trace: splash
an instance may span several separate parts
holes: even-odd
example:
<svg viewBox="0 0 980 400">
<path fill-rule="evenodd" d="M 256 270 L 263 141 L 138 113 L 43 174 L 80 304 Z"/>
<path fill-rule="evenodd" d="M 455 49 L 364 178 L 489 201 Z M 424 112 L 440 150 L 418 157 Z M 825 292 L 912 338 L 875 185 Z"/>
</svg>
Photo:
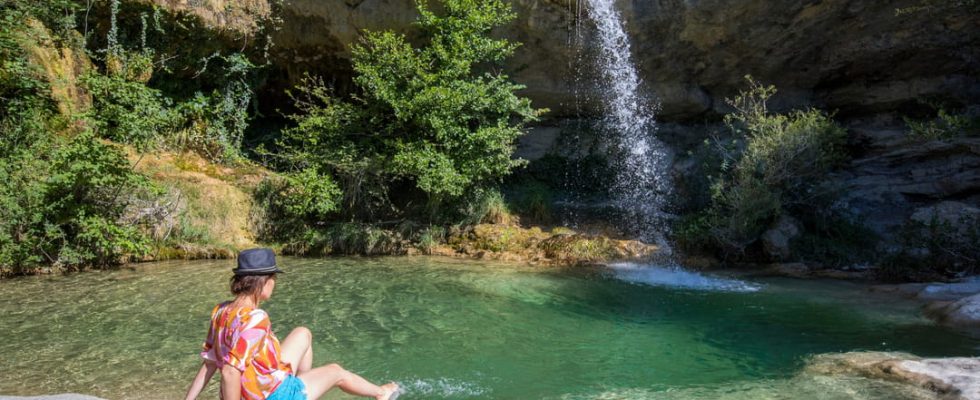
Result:
<svg viewBox="0 0 980 400">
<path fill-rule="evenodd" d="M 665 267 L 653 265 L 630 263 L 619 263 L 608 266 L 617 278 L 632 283 L 693 290 L 712 291 L 739 292 L 755 292 L 760 290 L 761 286 L 739 280 L 708 276 L 695 272 L 685 270 L 679 267 Z"/>
</svg>

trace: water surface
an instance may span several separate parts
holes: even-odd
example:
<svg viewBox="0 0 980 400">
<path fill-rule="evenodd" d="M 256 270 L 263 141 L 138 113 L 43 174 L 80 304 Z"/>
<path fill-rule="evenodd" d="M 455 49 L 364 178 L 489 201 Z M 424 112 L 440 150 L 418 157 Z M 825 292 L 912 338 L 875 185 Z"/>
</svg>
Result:
<svg viewBox="0 0 980 400">
<path fill-rule="evenodd" d="M 273 299 L 262 306 L 272 315 L 274 331 L 283 338 L 293 326 L 306 325 L 314 331 L 315 363 L 336 362 L 375 381 L 397 380 L 409 389 L 405 399 L 626 399 L 765 398 L 876 399 L 915 398 L 921 394 L 893 384 L 860 379 L 800 375 L 807 357 L 817 353 L 862 350 L 906 351 L 925 356 L 977 356 L 980 340 L 939 327 L 918 316 L 916 304 L 873 293 L 857 284 L 776 279 L 737 281 L 622 265 L 606 270 L 560 270 L 435 258 L 282 259 L 281 263 L 288 273 L 280 277 Z M 149 264 L 125 270 L 45 277 L 27 277 L 0 282 L 6 301 L 0 304 L 0 393 L 22 395 L 76 391 L 112 399 L 163 399 L 180 397 L 199 364 L 198 354 L 211 308 L 226 296 L 231 261 L 195 261 Z M 215 384 L 207 398 L 216 398 Z M 338 393 L 327 398 L 348 398 Z"/>
</svg>

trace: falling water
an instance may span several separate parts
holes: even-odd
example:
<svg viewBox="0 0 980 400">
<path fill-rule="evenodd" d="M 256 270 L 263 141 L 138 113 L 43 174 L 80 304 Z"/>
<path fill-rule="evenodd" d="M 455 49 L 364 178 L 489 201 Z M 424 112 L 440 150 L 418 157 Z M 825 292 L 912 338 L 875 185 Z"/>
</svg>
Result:
<svg viewBox="0 0 980 400">
<path fill-rule="evenodd" d="M 613 162 L 617 170 L 613 189 L 616 194 L 615 203 L 624 212 L 630 230 L 638 233 L 641 239 L 660 243 L 666 255 L 670 252 L 664 237 L 666 226 L 663 208 L 671 188 L 666 147 L 654 135 L 656 129 L 655 112 L 657 105 L 643 91 L 643 85 L 633 61 L 628 37 L 620 13 L 615 9 L 615 0 L 584 0 L 589 18 L 595 23 L 597 40 L 596 57 L 601 76 L 599 86 L 605 113 L 603 128 L 616 155 Z"/>
</svg>

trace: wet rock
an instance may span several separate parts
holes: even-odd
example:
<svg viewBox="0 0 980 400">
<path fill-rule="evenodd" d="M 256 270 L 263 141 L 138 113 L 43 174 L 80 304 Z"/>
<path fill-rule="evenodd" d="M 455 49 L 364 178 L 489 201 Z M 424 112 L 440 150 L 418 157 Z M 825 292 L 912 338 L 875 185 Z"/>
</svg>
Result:
<svg viewBox="0 0 980 400">
<path fill-rule="evenodd" d="M 953 302 L 945 301 L 939 301 L 932 303 L 926 307 L 924 311 L 926 315 L 945 325 L 961 327 L 980 328 L 980 294 L 976 294 Z"/>
<path fill-rule="evenodd" d="M 803 263 L 779 263 L 775 264 L 771 264 L 763 272 L 769 275 L 782 276 L 796 278 L 805 278 L 810 276 L 811 270 L 807 264 Z"/>
<path fill-rule="evenodd" d="M 917 293 L 916 297 L 927 300 L 955 301 L 976 294 L 980 294 L 980 277 L 974 277 L 969 279 L 953 283 L 935 283 L 926 285 Z"/>
<path fill-rule="evenodd" d="M 980 358 L 938 358 L 926 359 L 905 353 L 869 352 L 853 352 L 837 354 L 824 354 L 813 357 L 806 369 L 810 373 L 830 375 L 855 375 L 869 378 L 890 380 L 928 389 L 946 398 L 974 400 L 980 400 Z"/>
<path fill-rule="evenodd" d="M 801 229 L 798 221 L 787 215 L 782 215 L 762 236 L 762 242 L 764 250 L 769 257 L 778 260 L 788 259 L 791 255 L 790 242 L 795 238 L 801 234 Z"/>
</svg>

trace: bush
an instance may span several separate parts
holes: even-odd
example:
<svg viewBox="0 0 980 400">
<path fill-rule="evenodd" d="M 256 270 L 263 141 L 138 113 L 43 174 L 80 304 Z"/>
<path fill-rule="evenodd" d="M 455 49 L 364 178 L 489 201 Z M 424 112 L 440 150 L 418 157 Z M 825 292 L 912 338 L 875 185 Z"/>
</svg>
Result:
<svg viewBox="0 0 980 400">
<path fill-rule="evenodd" d="M 398 188 L 400 197 L 412 197 L 405 189 L 414 189 L 432 201 L 414 202 L 423 204 L 442 203 L 444 199 L 458 198 L 507 174 L 522 162 L 511 158 L 514 140 L 523 132 L 523 124 L 536 119 L 543 110 L 533 110 L 529 100 L 514 93 L 524 87 L 510 82 L 507 76 L 484 68 L 502 61 L 513 53 L 516 44 L 488 37 L 491 30 L 513 19 L 514 15 L 502 1 L 445 0 L 444 15 L 433 14 L 422 0 L 418 4 L 421 47 L 413 47 L 404 36 L 390 32 L 366 32 L 364 41 L 352 48 L 352 59 L 358 93 L 350 99 L 339 99 L 318 79 L 307 79 L 294 96 L 297 107 L 304 113 L 291 117 L 297 126 L 284 131 L 283 154 L 293 168 L 302 169 L 312 166 L 337 178 L 345 195 L 347 210 L 367 210 L 368 215 L 387 216 L 399 213 L 387 194 Z"/>
<path fill-rule="evenodd" d="M 163 96 L 160 91 L 147 87 L 144 83 L 137 81 L 129 81 L 119 75 L 105 75 L 97 73 L 90 73 L 82 77 L 82 85 L 93 95 L 93 107 L 87 116 L 95 125 L 99 127 L 103 137 L 121 143 L 131 144 L 141 149 L 147 149 L 155 144 L 165 136 L 173 134 L 180 126 L 180 116 L 173 107 L 171 100 Z"/>
<path fill-rule="evenodd" d="M 540 182 L 530 181 L 522 184 L 513 186 L 508 188 L 508 196 L 515 212 L 528 222 L 532 222 L 540 224 L 552 224 L 555 220 L 552 208 L 554 201 L 554 194 L 551 188 L 547 185 Z"/>
<path fill-rule="evenodd" d="M 109 266 L 119 262 L 123 255 L 141 255 L 148 251 L 147 239 L 136 225 L 121 224 L 119 220 L 125 209 L 125 192 L 150 186 L 144 177 L 133 172 L 122 152 L 113 146 L 101 142 L 89 131 L 68 139 L 42 131 L 33 133 L 33 142 L 19 148 L 9 157 L 0 157 L 0 265 L 11 267 L 13 273 L 22 273 L 47 264 L 73 269 L 88 265 Z"/>
<path fill-rule="evenodd" d="M 273 240 L 286 240 L 298 234 L 302 234 L 316 226 L 323 225 L 327 218 L 338 209 L 341 192 L 337 185 L 328 177 L 320 174 L 313 168 L 294 174 L 289 174 L 268 178 L 260 183 L 256 191 L 257 204 L 266 212 L 263 219 L 266 223 L 259 232 L 261 238 Z"/>
<path fill-rule="evenodd" d="M 963 215 L 957 220 L 952 221 L 933 218 L 927 222 L 917 221 L 910 221 L 903 226 L 899 235 L 902 250 L 886 258 L 877 271 L 879 279 L 895 281 L 926 281 L 953 278 L 976 274 L 980 265 L 980 229 L 980 217 Z"/>
<path fill-rule="evenodd" d="M 694 247 L 715 246 L 726 255 L 741 255 L 783 213 L 793 213 L 810 209 L 816 200 L 827 195 L 827 188 L 821 186 L 826 174 L 845 159 L 844 147 L 846 132 L 834 122 L 829 115 L 814 109 L 792 111 L 786 114 L 770 113 L 766 103 L 776 91 L 773 86 L 764 86 L 747 77 L 749 89 L 728 101 L 735 111 L 725 116 L 725 121 L 735 137 L 730 141 L 715 140 L 712 144 L 721 162 L 720 175 L 714 178 L 711 184 L 711 203 L 708 209 L 698 216 L 687 220 L 687 226 L 681 227 L 683 241 Z M 707 234 L 710 238 L 706 240 L 694 239 L 693 234 Z"/>
<path fill-rule="evenodd" d="M 335 223 L 320 229 L 314 229 L 308 230 L 287 243 L 283 250 L 290 254 L 305 255 L 364 255 L 368 256 L 397 254 L 403 250 L 400 236 L 393 232 L 379 228 L 370 224 L 358 223 Z"/>
<path fill-rule="evenodd" d="M 917 120 L 906 117 L 904 119 L 909 129 L 909 135 L 912 139 L 928 141 L 933 140 L 946 140 L 961 136 L 973 136 L 980 135 L 980 119 L 972 118 L 964 113 L 956 113 L 950 112 L 942 107 L 938 107 L 936 111 L 936 118 L 925 120 Z"/>
</svg>

